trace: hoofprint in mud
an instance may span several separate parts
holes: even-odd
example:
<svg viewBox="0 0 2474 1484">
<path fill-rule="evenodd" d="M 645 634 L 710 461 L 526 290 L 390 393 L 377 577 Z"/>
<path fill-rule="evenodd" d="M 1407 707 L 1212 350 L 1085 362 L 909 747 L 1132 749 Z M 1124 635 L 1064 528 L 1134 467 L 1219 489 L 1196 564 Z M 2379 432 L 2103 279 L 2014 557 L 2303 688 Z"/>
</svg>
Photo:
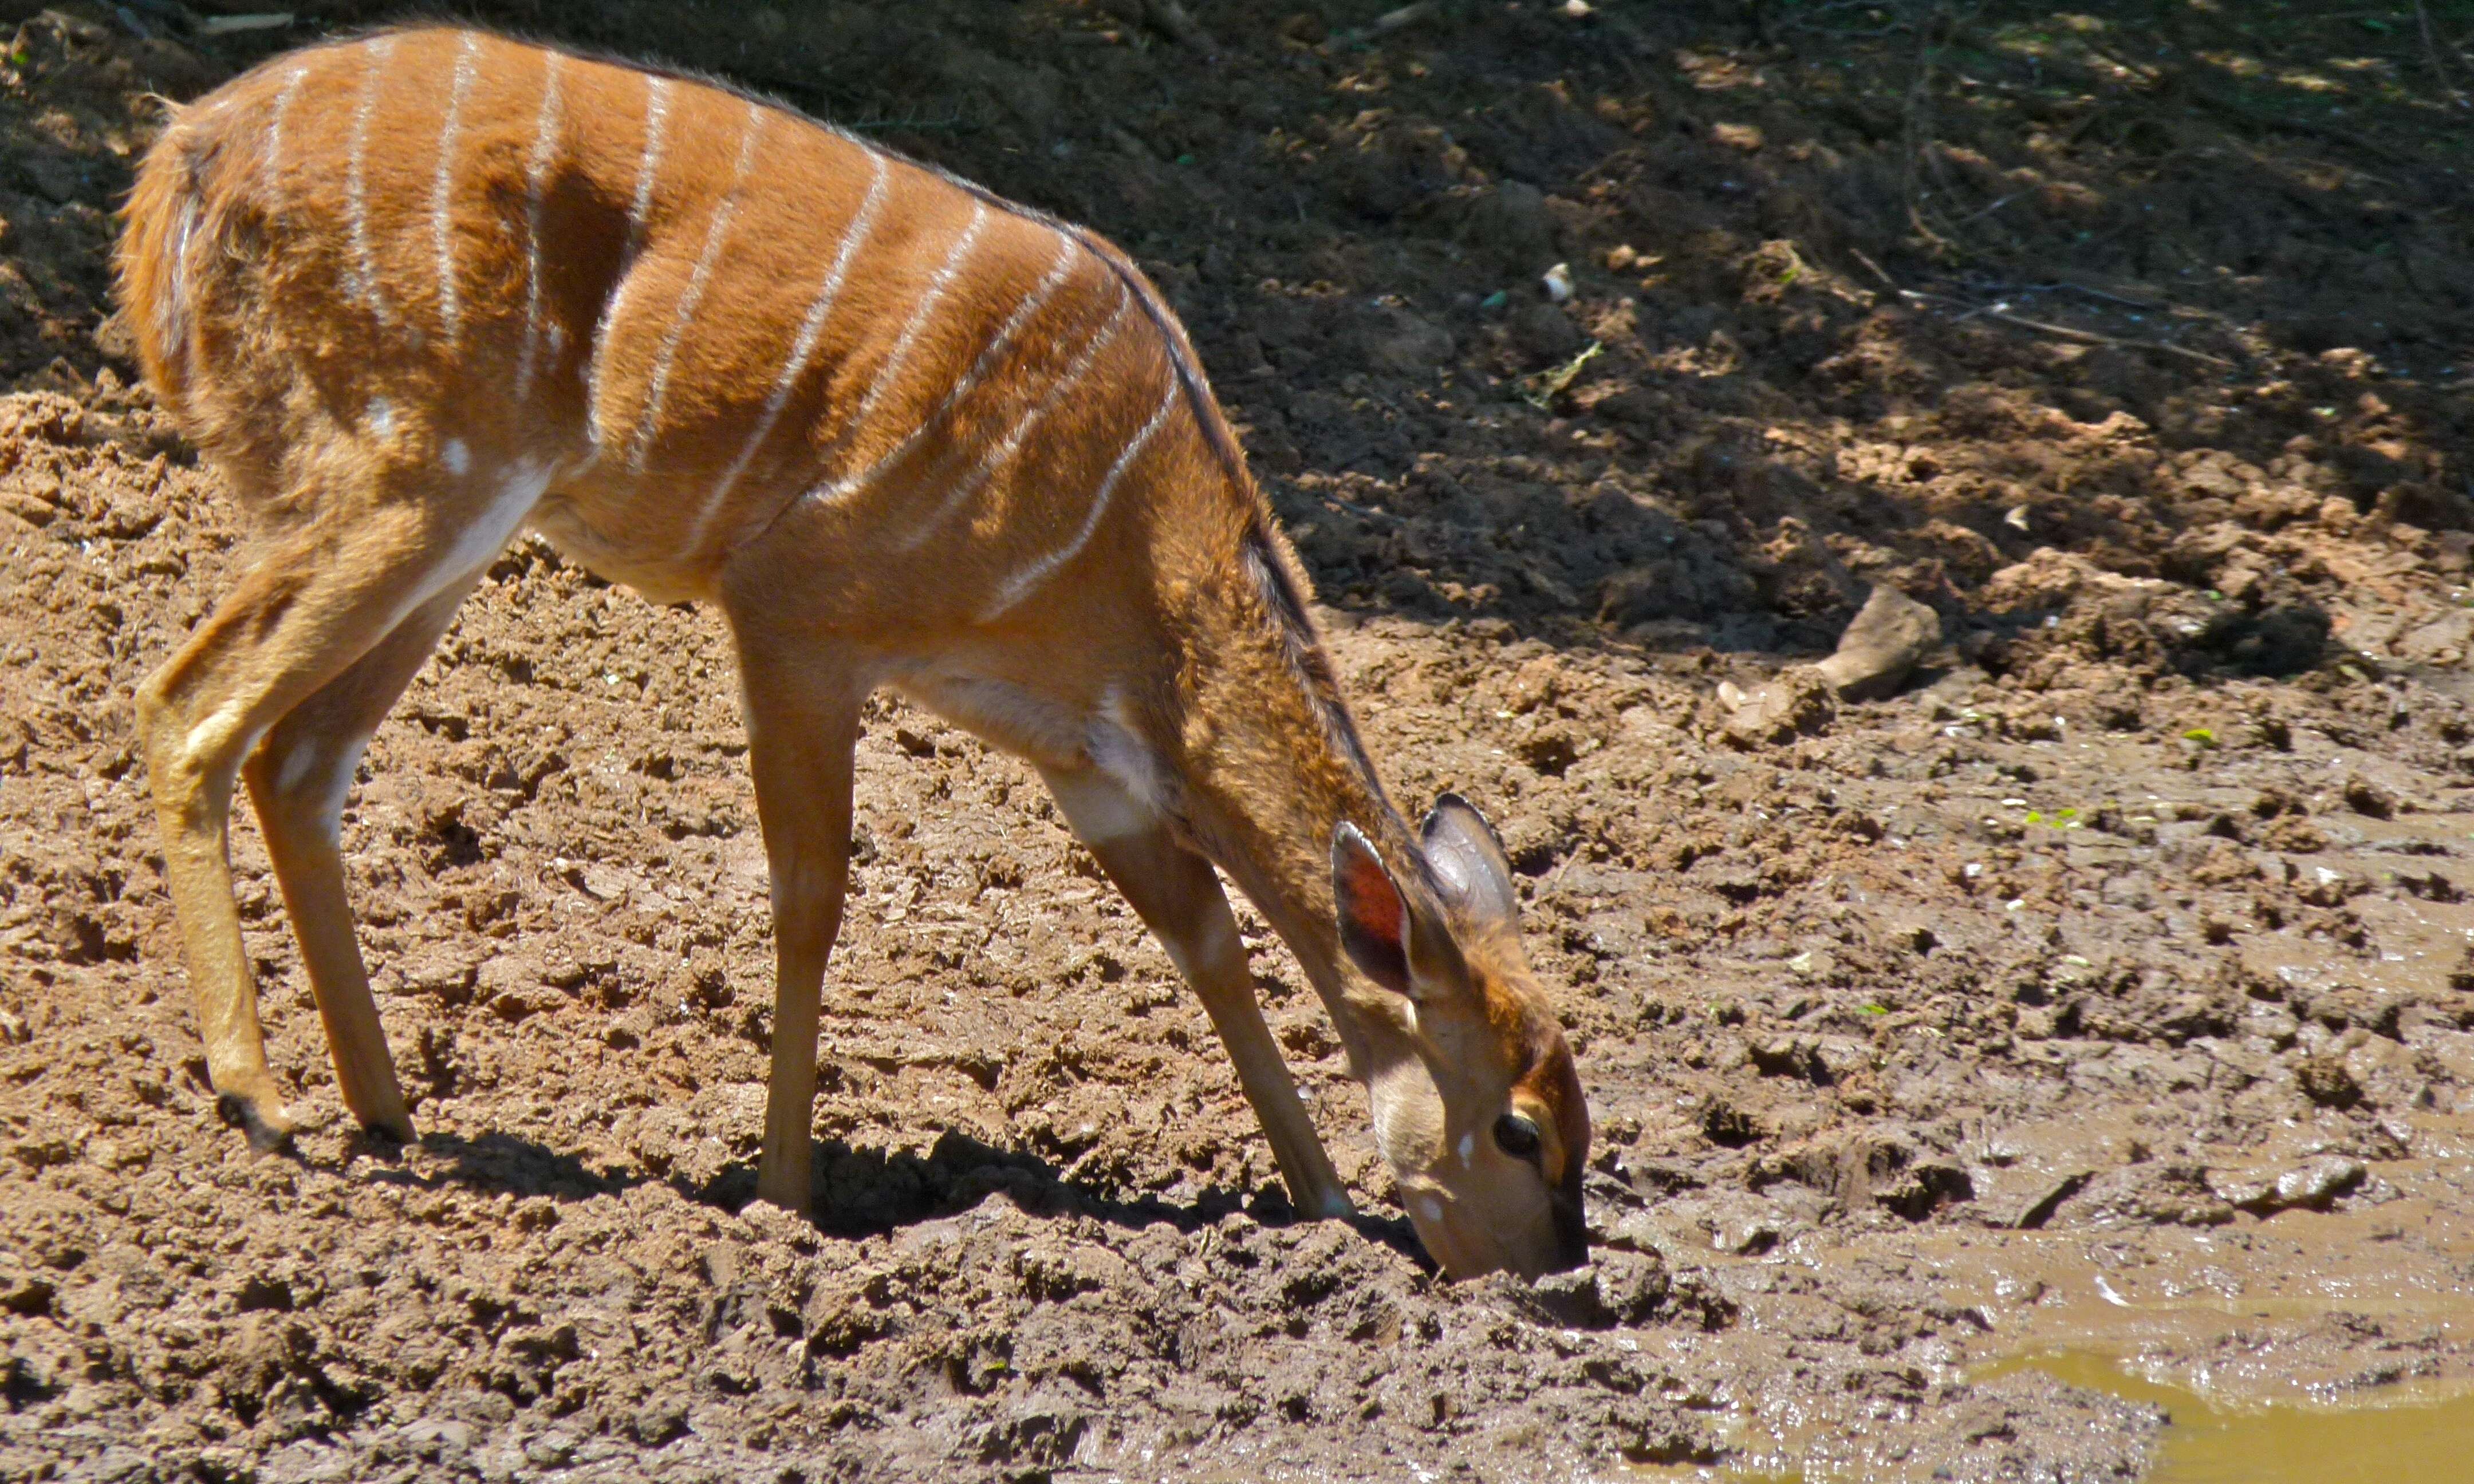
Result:
<svg viewBox="0 0 2474 1484">
<path fill-rule="evenodd" d="M 2049 275 L 2183 304 L 2171 323 L 2058 287 L 2012 309 L 2105 333 L 2096 346 L 1889 294 L 1838 242 L 1914 287 L 1970 294 L 1897 251 L 1897 127 L 1872 134 L 1863 90 L 1906 97 L 1911 36 L 1780 61 L 1679 7 L 1653 53 L 1534 7 L 1321 54 L 1220 23 L 1224 60 L 1042 33 L 1049 11 L 938 6 L 799 12 L 777 41 L 787 65 L 884 89 L 852 116 L 939 121 L 1001 101 L 1020 121 L 902 140 L 1133 243 L 1191 323 L 1321 591 L 1331 652 L 1403 794 L 1487 800 L 1591 1083 L 1593 1266 L 1541 1284 L 1439 1284 L 1390 1228 L 1297 1222 L 1206 1017 L 1022 767 L 925 713 L 873 705 L 859 746 L 853 907 L 823 994 L 817 1227 L 752 1204 L 770 1034 L 769 895 L 721 624 L 617 594 L 531 541 L 496 562 L 356 775 L 341 833 L 376 987 L 425 1141 L 397 1156 L 319 1126 L 292 1162 L 253 1157 L 214 1118 L 127 697 L 247 568 L 247 530 L 120 359 L 97 348 L 111 200 L 154 127 L 142 87 L 193 98 L 236 69 L 57 14 L 27 24 L 0 101 L 10 149 L 0 419 L 0 1474 L 727 1477 L 1189 1476 L 1613 1476 L 1636 1462 L 1714 1459 L 1891 1476 L 2130 1478 L 2153 1456 L 2157 1413 L 1992 1360 L 2091 1342 L 2233 1400 L 2365 1400 L 2462 1384 L 2467 890 L 2462 412 L 2401 349 L 2338 340 L 2378 321 L 2462 344 L 2451 203 L 2337 143 L 2237 137 L 2118 178 L 2122 141 L 2204 133 L 2229 119 L 2102 91 L 2073 159 L 2025 149 L 2025 113 L 1940 111 L 1994 165 L 2049 180 L 1969 228 L 2025 234 Z M 1889 701 L 1803 700 L 1758 736 L 1714 692 L 1798 681 L 1884 580 L 1937 609 L 1949 639 Z M 1393 1193 L 1325 1015 L 1265 923 L 1237 912 L 1267 1015 L 1342 1177 L 1381 1213 Z M 285 1097 L 331 1108 L 325 1041 L 257 834 L 234 832 L 237 901 Z M 735 39 L 686 25 L 618 38 L 728 69 Z M 2244 367 L 2221 383 L 2135 341 L 2175 336 Z M 1604 344 L 1545 412 L 1509 394 Z M 2312 185 L 2263 193 L 2255 162 L 2301 153 Z M 2404 201 L 2392 270 L 2358 224 Z M 2175 274 L 2182 251 L 2256 268 L 2244 281 Z M 1562 307 L 1522 295 L 1559 258 L 1578 284 Z M 1065 104 L 1177 98 L 1180 121 Z"/>
</svg>

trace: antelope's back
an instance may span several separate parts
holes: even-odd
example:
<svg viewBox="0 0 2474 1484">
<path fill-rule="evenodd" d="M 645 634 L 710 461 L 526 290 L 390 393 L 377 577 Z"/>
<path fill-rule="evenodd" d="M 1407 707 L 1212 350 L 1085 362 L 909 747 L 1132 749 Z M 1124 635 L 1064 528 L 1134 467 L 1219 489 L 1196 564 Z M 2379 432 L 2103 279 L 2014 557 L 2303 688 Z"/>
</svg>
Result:
<svg viewBox="0 0 2474 1484">
<path fill-rule="evenodd" d="M 551 469 L 534 523 L 590 567 L 661 599 L 709 594 L 735 542 L 802 508 L 846 562 L 851 604 L 889 612 L 933 591 L 946 619 L 1001 611 L 1095 541 L 1140 539 L 1122 520 L 1099 531 L 1118 489 L 1216 491 L 1215 533 L 1250 530 L 1268 519 L 1176 320 L 1129 260 L 1107 243 L 761 102 L 697 82 L 443 27 L 383 34 L 279 57 L 180 111 L 142 164 L 119 254 L 120 292 L 149 377 L 199 443 L 253 500 L 286 499 L 303 451 L 344 445 L 453 474 Z"/>
<path fill-rule="evenodd" d="M 976 197 L 928 171 L 885 156 L 788 112 L 708 85 L 457 29 L 390 33 L 279 57 L 181 110 L 141 163 L 118 254 L 119 292 L 149 377 L 174 407 L 212 427 L 223 384 L 288 374 L 408 378 L 439 395 L 484 394 L 472 411 L 538 429 L 543 412 L 599 418 L 598 433 L 624 446 L 724 409 L 712 399 L 764 398 L 814 299 L 817 278 L 875 191 L 900 198 L 873 215 L 863 272 L 852 272 L 820 361 L 866 359 L 871 337 L 901 319 Z M 988 231 L 979 265 L 1029 287 L 1046 262 L 1047 227 L 1008 214 Z M 936 333 L 961 341 L 979 327 L 952 315 Z M 654 404 L 661 427 L 614 426 Z"/>
</svg>

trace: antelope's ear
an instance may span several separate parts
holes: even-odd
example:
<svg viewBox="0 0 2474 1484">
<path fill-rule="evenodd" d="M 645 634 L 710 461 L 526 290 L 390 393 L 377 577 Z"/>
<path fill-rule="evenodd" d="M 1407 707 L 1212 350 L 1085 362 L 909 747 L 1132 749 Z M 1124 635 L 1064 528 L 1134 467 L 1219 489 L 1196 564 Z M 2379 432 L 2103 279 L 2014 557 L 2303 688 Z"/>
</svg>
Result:
<svg viewBox="0 0 2474 1484">
<path fill-rule="evenodd" d="M 1332 846 L 1332 869 L 1341 943 L 1349 959 L 1377 985 L 1405 997 L 1415 997 L 1409 967 L 1409 909 L 1395 882 L 1370 840 L 1353 825 L 1344 822 L 1336 828 Z"/>
<path fill-rule="evenodd" d="M 1458 794 L 1443 794 L 1421 824 L 1421 837 L 1427 859 L 1449 904 L 1470 923 L 1492 927 L 1516 927 L 1518 906 L 1508 861 L 1498 840 L 1481 814 Z"/>
</svg>

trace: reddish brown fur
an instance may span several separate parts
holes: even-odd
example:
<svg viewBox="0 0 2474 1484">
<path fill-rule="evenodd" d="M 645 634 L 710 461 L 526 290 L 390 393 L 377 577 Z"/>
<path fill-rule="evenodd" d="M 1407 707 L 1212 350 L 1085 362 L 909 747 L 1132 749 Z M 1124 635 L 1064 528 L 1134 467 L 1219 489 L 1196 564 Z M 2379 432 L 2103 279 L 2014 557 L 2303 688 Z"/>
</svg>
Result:
<svg viewBox="0 0 2474 1484">
<path fill-rule="evenodd" d="M 345 908 L 332 829 L 353 756 L 500 542 L 524 522 L 592 568 L 660 598 L 716 602 L 738 638 L 782 967 L 762 1191 L 786 1205 L 805 1202 L 816 985 L 840 917 L 857 703 L 888 682 L 1028 757 L 1202 994 L 1301 1206 L 1329 1213 L 1347 1206 L 1266 1030 L 1210 862 L 1228 872 L 1297 949 L 1375 1098 L 1395 1166 L 1445 1215 L 1411 1212 L 1455 1272 L 1568 1258 L 1572 1238 L 1545 1236 L 1532 1177 L 1467 1153 L 1518 1085 L 1557 1127 L 1553 1171 L 1573 1198 L 1588 1130 L 1568 1055 L 1506 923 L 1466 934 L 1467 968 L 1401 997 L 1344 969 L 1328 853 L 1336 826 L 1355 822 L 1403 886 L 1402 922 L 1440 922 L 1415 837 L 1385 800 L 1301 607 L 1303 586 L 1172 317 L 1122 253 L 1082 233 L 729 91 L 460 30 L 399 32 L 277 59 L 179 113 L 140 168 L 117 265 L 147 376 L 242 497 L 273 518 L 272 555 L 141 691 L 141 716 L 214 1082 L 261 1137 L 281 1132 L 222 854 L 230 778 L 245 766 L 334 1050 L 344 1101 L 366 1124 L 410 1131 Z"/>
</svg>

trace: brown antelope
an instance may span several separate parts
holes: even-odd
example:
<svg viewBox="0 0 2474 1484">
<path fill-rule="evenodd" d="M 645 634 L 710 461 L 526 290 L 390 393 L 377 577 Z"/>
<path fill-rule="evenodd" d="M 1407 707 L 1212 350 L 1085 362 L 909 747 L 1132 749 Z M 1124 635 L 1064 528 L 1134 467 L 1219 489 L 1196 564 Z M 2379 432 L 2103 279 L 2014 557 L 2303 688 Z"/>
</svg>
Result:
<svg viewBox="0 0 2474 1484">
<path fill-rule="evenodd" d="M 1580 1188 L 1589 1129 L 1571 1054 L 1524 956 L 1505 857 L 1478 813 L 1447 795 L 1414 832 L 1387 801 L 1307 613 L 1303 582 L 1172 313 L 1125 253 L 1097 237 L 769 105 L 704 83 L 446 28 L 395 31 L 279 57 L 177 112 L 139 170 L 116 260 L 120 297 L 157 393 L 273 535 L 264 559 L 137 694 L 138 716 L 211 1077 L 227 1113 L 267 1147 L 292 1129 L 267 1065 L 226 851 L 232 779 L 247 778 L 352 1115 L 400 1139 L 414 1135 L 358 952 L 340 858 L 339 815 L 364 744 L 497 552 L 527 525 L 588 568 L 661 601 L 708 599 L 725 613 L 737 651 L 778 945 L 774 1045 L 758 1192 L 785 1209 L 807 1209 L 821 979 L 843 908 L 860 706 L 883 684 L 1031 761 L 1081 838 L 1201 995 L 1302 1212 L 1342 1217 L 1352 1209 L 1261 1016 L 1217 865 L 1293 947 L 1335 1023 L 1414 1226 L 1447 1274 L 1555 1270 L 1586 1258 Z"/>
</svg>

